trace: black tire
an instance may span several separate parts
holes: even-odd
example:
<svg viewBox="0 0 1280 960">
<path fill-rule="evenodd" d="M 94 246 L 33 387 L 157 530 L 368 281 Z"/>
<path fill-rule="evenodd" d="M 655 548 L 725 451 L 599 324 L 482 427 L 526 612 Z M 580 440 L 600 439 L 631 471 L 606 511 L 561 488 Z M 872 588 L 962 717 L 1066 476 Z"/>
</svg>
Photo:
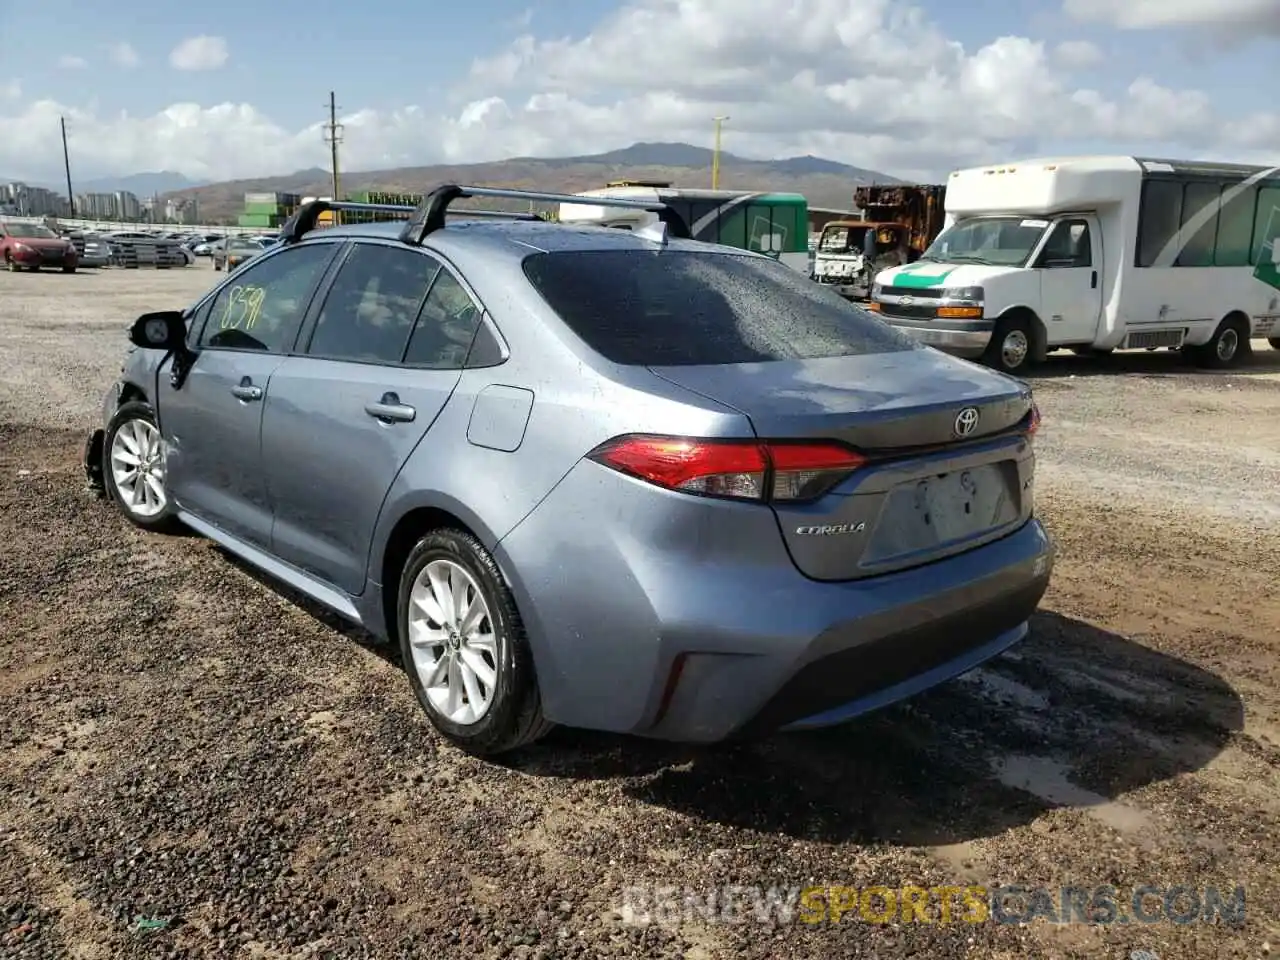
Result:
<svg viewBox="0 0 1280 960">
<path fill-rule="evenodd" d="M 984 363 L 1004 373 L 1018 375 L 1026 372 L 1030 366 L 1034 350 L 1034 339 L 1030 319 L 1020 314 L 1001 318 L 996 322 L 991 339 L 982 357 Z"/>
<path fill-rule="evenodd" d="M 1280 350 L 1280 337 L 1268 337 L 1268 343 L 1272 349 Z"/>
<path fill-rule="evenodd" d="M 6 254 L 5 260 L 8 271 L 15 273 L 19 272 L 21 268 L 19 264 Z"/>
<path fill-rule="evenodd" d="M 165 489 L 165 502 L 159 512 L 150 515 L 140 514 L 132 507 L 127 496 L 118 488 L 111 462 L 113 445 L 121 429 L 131 422 L 142 421 L 154 429 L 158 429 L 154 412 L 150 404 L 142 401 L 130 401 L 121 405 L 112 418 L 105 431 L 102 450 L 102 471 L 105 491 L 128 521 L 145 530 L 164 533 L 177 531 L 181 526 L 176 516 L 173 502 Z"/>
<path fill-rule="evenodd" d="M 400 578 L 397 597 L 397 624 L 403 665 L 417 699 L 436 730 L 457 747 L 475 756 L 493 756 L 529 744 L 545 735 L 554 726 L 543 718 L 540 694 L 525 631 L 514 600 L 493 558 L 473 536 L 457 529 L 443 528 L 428 532 L 411 551 Z M 414 660 L 409 628 L 409 617 L 412 587 L 430 562 L 444 560 L 462 568 L 472 579 L 489 610 L 488 620 L 496 642 L 495 678 L 490 705 L 478 721 L 465 725 L 456 723 L 439 711 L 428 697 Z"/>
<path fill-rule="evenodd" d="M 77 266 L 62 266 L 62 272 L 66 274 L 73 274 L 77 272 Z"/>
<path fill-rule="evenodd" d="M 1248 321 L 1238 316 L 1232 316 L 1223 320 L 1210 340 L 1202 345 L 1186 348 L 1189 359 L 1198 366 L 1210 369 L 1226 369 L 1235 367 L 1248 359 L 1252 353 L 1250 337 L 1251 331 Z"/>
</svg>

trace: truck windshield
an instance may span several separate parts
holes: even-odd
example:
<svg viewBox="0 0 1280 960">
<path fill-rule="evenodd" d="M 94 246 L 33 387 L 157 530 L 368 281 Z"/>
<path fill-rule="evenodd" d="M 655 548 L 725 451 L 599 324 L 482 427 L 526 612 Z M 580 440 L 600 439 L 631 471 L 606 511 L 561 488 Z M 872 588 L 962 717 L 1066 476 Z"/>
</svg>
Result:
<svg viewBox="0 0 1280 960">
<path fill-rule="evenodd" d="M 1005 266 L 1024 266 L 1041 237 L 1051 224 L 1048 220 L 1016 217 L 988 217 L 962 221 L 942 232 L 927 249 L 921 259 L 952 263 L 974 263 Z"/>
<path fill-rule="evenodd" d="M 828 227 L 823 231 L 819 244 L 819 250 L 830 252 L 847 252 L 853 245 L 850 228 L 842 226 L 840 227 Z M 857 237 L 859 244 L 861 238 Z M 858 235 L 863 231 L 857 231 Z"/>
</svg>

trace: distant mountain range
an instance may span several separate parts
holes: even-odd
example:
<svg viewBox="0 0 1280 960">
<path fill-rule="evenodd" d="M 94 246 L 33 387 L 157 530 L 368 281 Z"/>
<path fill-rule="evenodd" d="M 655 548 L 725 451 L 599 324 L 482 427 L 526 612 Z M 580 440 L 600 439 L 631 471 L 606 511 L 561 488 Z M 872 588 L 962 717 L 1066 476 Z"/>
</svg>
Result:
<svg viewBox="0 0 1280 960">
<path fill-rule="evenodd" d="M 683 143 L 637 143 L 627 148 L 593 155 L 556 158 L 520 157 L 489 163 L 427 166 L 343 173 L 343 193 L 370 190 L 420 194 L 445 181 L 555 192 L 573 192 L 602 187 L 609 181 L 624 179 L 660 180 L 685 188 L 709 188 L 712 150 Z M 806 196 L 811 206 L 850 210 L 856 186 L 871 183 L 902 183 L 901 179 L 879 172 L 809 155 L 769 161 L 750 159 L 721 151 L 719 186 L 724 189 L 745 189 L 796 192 Z M 202 221 L 235 218 L 243 209 L 245 192 L 284 192 L 324 196 L 331 192 L 331 177 L 328 170 L 313 168 L 289 174 L 201 185 L 188 183 L 167 192 L 172 195 L 197 198 Z"/>
<path fill-rule="evenodd" d="M 555 192 L 576 192 L 599 187 L 618 179 L 659 180 L 684 188 L 709 188 L 712 150 L 684 143 L 640 142 L 629 147 L 591 155 L 554 158 L 520 157 L 488 163 L 441 165 L 343 173 L 343 193 L 370 190 L 420 194 L 445 181 Z M 232 220 L 243 211 L 245 192 L 284 192 L 323 196 L 331 192 L 331 172 L 319 167 L 286 174 L 215 183 L 194 180 L 176 171 L 163 171 L 72 181 L 76 193 L 129 191 L 140 197 L 194 197 L 199 201 L 202 221 Z M 860 184 L 904 182 L 888 174 L 810 155 L 771 160 L 752 159 L 721 151 L 720 186 L 724 189 L 747 189 L 802 193 L 813 207 L 852 209 L 854 191 Z M 38 183 L 62 193 L 64 183 Z"/>
<path fill-rule="evenodd" d="M 193 180 L 180 173 L 171 171 L 146 172 L 123 176 L 80 180 L 75 178 L 73 170 L 73 190 L 77 193 L 113 193 L 119 191 L 129 191 L 142 198 L 182 191 L 207 185 L 209 181 Z M 46 181 L 24 181 L 30 185 L 43 187 L 54 190 L 61 194 L 65 192 L 65 181 L 52 182 Z M 22 178 L 0 176 L 0 183 L 9 183 Z"/>
<path fill-rule="evenodd" d="M 104 192 L 129 191 L 141 198 L 170 193 L 205 186 L 210 182 L 193 180 L 180 173 L 171 171 L 139 173 L 120 177 L 112 177 L 81 181 L 76 181 L 73 174 L 73 188 L 78 192 Z"/>
</svg>

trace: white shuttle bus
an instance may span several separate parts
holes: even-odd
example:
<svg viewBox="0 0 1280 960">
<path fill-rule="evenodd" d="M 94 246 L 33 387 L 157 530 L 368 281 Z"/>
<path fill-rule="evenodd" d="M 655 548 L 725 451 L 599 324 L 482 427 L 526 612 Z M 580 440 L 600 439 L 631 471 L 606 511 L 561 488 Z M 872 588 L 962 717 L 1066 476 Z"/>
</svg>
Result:
<svg viewBox="0 0 1280 960">
<path fill-rule="evenodd" d="M 1280 168 L 1120 157 L 1033 160 L 954 172 L 947 183 L 945 228 L 917 262 L 877 273 L 870 304 L 886 321 L 943 350 L 1017 374 L 1058 348 L 1089 354 L 1129 348 L 1174 348 L 1202 367 L 1231 367 L 1250 353 L 1250 338 L 1265 338 L 1280 350 Z"/>
</svg>

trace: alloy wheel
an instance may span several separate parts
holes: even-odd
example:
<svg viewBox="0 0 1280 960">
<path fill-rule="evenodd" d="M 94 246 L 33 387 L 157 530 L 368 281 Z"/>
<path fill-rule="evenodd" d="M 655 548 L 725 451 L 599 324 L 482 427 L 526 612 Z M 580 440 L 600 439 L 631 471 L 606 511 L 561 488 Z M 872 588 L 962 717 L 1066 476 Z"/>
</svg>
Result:
<svg viewBox="0 0 1280 960">
<path fill-rule="evenodd" d="M 130 513 L 143 518 L 155 517 L 164 510 L 168 502 L 164 484 L 165 470 L 161 437 L 155 426 L 145 420 L 133 419 L 121 424 L 113 437 L 110 454 L 112 477 L 122 503 Z"/>
<path fill-rule="evenodd" d="M 461 565 L 449 560 L 433 560 L 426 564 L 413 583 L 410 593 L 408 623 L 408 636 L 416 672 L 430 703 L 442 716 L 459 725 L 471 725 L 483 718 L 493 703 L 498 667 L 498 645 L 488 604 L 475 579 Z"/>
</svg>

